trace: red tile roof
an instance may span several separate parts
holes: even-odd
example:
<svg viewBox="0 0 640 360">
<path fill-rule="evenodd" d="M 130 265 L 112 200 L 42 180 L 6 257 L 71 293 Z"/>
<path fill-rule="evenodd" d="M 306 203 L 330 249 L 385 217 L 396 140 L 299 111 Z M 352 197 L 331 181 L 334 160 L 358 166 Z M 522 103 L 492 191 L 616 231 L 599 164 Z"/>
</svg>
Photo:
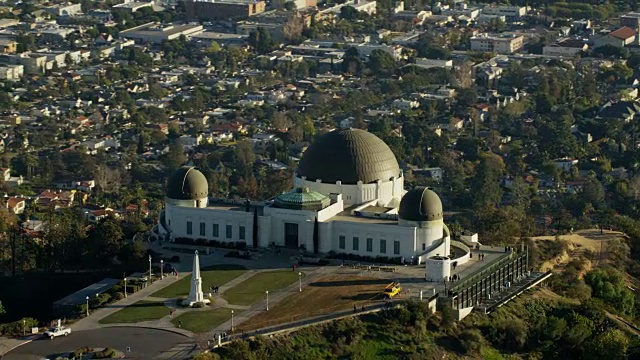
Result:
<svg viewBox="0 0 640 360">
<path fill-rule="evenodd" d="M 9 208 L 14 209 L 19 203 L 24 202 L 24 199 L 21 198 L 11 197 L 9 199 L 8 197 L 7 203 Z"/>
<path fill-rule="evenodd" d="M 628 27 L 622 27 L 608 34 L 610 35 L 623 40 L 635 36 L 635 31 L 632 29 Z"/>
</svg>

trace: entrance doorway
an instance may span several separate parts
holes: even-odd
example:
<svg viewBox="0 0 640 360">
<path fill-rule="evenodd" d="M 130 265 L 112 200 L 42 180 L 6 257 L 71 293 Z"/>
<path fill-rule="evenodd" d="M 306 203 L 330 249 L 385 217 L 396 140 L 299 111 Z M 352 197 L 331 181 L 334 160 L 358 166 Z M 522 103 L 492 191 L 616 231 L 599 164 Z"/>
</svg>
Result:
<svg viewBox="0 0 640 360">
<path fill-rule="evenodd" d="M 285 223 L 285 247 L 291 249 L 298 249 L 298 224 L 294 223 Z"/>
</svg>

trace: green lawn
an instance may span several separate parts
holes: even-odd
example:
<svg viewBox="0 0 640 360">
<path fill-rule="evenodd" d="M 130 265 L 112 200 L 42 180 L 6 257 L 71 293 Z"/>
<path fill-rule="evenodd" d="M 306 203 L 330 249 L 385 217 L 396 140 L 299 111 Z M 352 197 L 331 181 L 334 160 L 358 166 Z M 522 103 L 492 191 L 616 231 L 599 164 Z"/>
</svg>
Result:
<svg viewBox="0 0 640 360">
<path fill-rule="evenodd" d="M 246 280 L 225 292 L 223 296 L 230 304 L 239 305 L 250 305 L 259 300 L 266 298 L 265 291 L 275 292 L 289 285 L 298 280 L 298 271 L 294 272 L 290 270 L 279 270 L 281 271 L 262 272 Z"/>
<path fill-rule="evenodd" d="M 192 311 L 183 313 L 172 320 L 172 322 L 177 328 L 180 321 L 182 321 L 182 325 L 181 328 L 197 333 L 201 333 L 208 332 L 231 318 L 231 310 L 226 308 L 217 308 L 212 310 L 202 311 Z"/>
<path fill-rule="evenodd" d="M 141 300 L 100 320 L 99 323 L 103 324 L 126 323 L 135 323 L 139 322 L 159 319 L 169 314 L 169 308 L 167 307 L 161 302 L 146 301 Z"/>
<path fill-rule="evenodd" d="M 218 286 L 223 285 L 246 272 L 246 268 L 239 265 L 216 265 L 218 266 L 207 267 L 201 270 L 202 284 L 203 291 L 208 292 L 211 285 Z M 192 276 L 190 275 L 162 289 L 151 295 L 152 297 L 167 298 L 174 298 L 182 296 L 188 296 L 190 289 Z"/>
</svg>

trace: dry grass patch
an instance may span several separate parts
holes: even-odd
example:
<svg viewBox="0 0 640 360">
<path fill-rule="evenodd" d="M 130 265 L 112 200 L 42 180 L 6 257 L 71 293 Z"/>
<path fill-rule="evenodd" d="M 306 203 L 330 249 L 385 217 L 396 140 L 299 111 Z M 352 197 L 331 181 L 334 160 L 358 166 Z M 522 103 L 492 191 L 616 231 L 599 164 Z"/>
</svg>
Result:
<svg viewBox="0 0 640 360">
<path fill-rule="evenodd" d="M 383 289 L 390 282 L 389 280 L 356 276 L 333 276 L 324 278 L 303 287 L 302 293 L 294 293 L 276 304 L 270 306 L 269 311 L 262 312 L 236 327 L 239 331 L 248 331 L 294 321 L 325 314 L 353 308 L 354 304 L 359 308 L 373 303 L 380 300 Z"/>
</svg>

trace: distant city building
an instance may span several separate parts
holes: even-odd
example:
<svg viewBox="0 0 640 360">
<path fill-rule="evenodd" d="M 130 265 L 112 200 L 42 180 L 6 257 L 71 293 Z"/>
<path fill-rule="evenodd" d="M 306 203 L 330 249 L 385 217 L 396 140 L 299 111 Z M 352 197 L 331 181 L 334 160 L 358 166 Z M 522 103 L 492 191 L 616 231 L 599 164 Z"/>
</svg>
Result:
<svg viewBox="0 0 640 360">
<path fill-rule="evenodd" d="M 524 38 L 521 36 L 507 34 L 501 35 L 480 34 L 471 38 L 471 51 L 494 52 L 500 54 L 510 54 L 516 52 L 522 48 L 524 44 Z"/>
<path fill-rule="evenodd" d="M 208 46 L 215 42 L 221 46 L 239 46 L 244 44 L 248 42 L 248 35 L 229 33 L 223 33 L 208 31 L 192 35 L 191 38 L 193 41 L 200 42 L 205 46 Z"/>
<path fill-rule="evenodd" d="M 189 19 L 208 20 L 217 20 L 239 18 L 244 18 L 265 12 L 266 2 L 262 0 L 186 0 L 185 3 L 186 14 Z"/>
<path fill-rule="evenodd" d="M 0 80 L 8 80 L 13 81 L 18 80 L 23 77 L 24 71 L 24 65 L 0 65 Z"/>
<path fill-rule="evenodd" d="M 17 50 L 17 42 L 14 40 L 10 39 L 0 38 L 0 53 L 4 53 L 6 54 L 11 53 L 15 53 Z"/>
<path fill-rule="evenodd" d="M 316 7 L 318 2 L 317 0 L 275 0 L 271 3 L 276 7 L 282 7 L 288 2 L 293 2 L 295 5 L 295 9 L 299 10 L 303 10 L 303 9 Z"/>
<path fill-rule="evenodd" d="M 640 13 L 638 12 L 631 12 L 624 15 L 623 15 L 619 18 L 620 24 L 621 26 L 628 27 L 635 30 L 636 32 L 640 31 Z"/>
<path fill-rule="evenodd" d="M 482 13 L 486 15 L 496 15 L 505 16 L 505 18 L 509 20 L 513 20 L 518 19 L 526 15 L 527 11 L 527 7 L 517 6 L 487 6 L 482 9 Z"/>
<path fill-rule="evenodd" d="M 584 41 L 577 39 L 564 39 L 554 44 L 548 45 L 543 47 L 543 55 L 554 56 L 573 57 L 580 53 L 580 52 L 588 50 L 588 45 Z"/>
<path fill-rule="evenodd" d="M 200 33 L 204 30 L 203 25 L 180 25 L 176 24 L 164 25 L 156 23 L 149 23 L 122 31 L 121 31 L 119 36 L 136 40 L 146 43 L 161 43 L 164 41 L 173 40 L 178 38 L 183 35 L 188 36 Z"/>
<path fill-rule="evenodd" d="M 318 15 L 321 17 L 332 16 L 336 16 L 340 14 L 342 8 L 346 6 L 350 6 L 356 9 L 357 11 L 364 12 L 370 15 L 374 15 L 377 10 L 377 1 L 357 0 L 349 0 L 341 4 L 338 4 L 332 7 L 319 11 Z"/>
<path fill-rule="evenodd" d="M 53 6 L 46 8 L 46 11 L 57 16 L 73 16 L 77 15 L 82 14 L 82 4 L 80 3 L 72 4 L 74 3 L 67 3 Z"/>
<path fill-rule="evenodd" d="M 154 7 L 154 3 L 152 2 L 140 2 L 130 1 L 132 2 L 127 2 L 120 4 L 114 5 L 113 8 L 115 9 L 124 10 L 133 13 L 141 9 L 149 7 L 153 9 Z"/>
<path fill-rule="evenodd" d="M 600 37 L 594 40 L 594 46 L 595 48 L 603 46 L 612 46 L 620 48 L 636 43 L 637 43 L 636 31 L 632 28 L 624 26 L 618 29 Z"/>
</svg>

